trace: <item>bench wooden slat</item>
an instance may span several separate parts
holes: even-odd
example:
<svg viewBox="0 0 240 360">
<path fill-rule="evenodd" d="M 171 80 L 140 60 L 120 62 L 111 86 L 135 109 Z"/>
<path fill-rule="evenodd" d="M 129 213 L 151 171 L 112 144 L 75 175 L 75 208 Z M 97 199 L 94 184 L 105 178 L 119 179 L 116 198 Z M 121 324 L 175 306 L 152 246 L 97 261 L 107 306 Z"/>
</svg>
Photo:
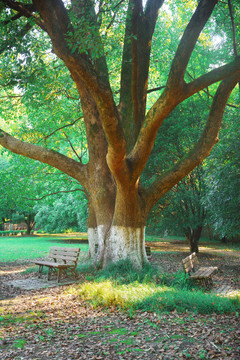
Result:
<svg viewBox="0 0 240 360">
<path fill-rule="evenodd" d="M 60 268 L 67 268 L 72 265 L 75 265 L 73 264 L 69 264 L 59 263 L 48 261 L 36 261 L 35 264 L 40 265 L 51 267 Z"/>
<path fill-rule="evenodd" d="M 65 251 L 76 252 L 80 252 L 80 248 L 74 248 L 58 247 L 54 247 L 54 246 L 50 248 L 50 252 L 52 250 L 58 251 L 62 251 L 67 252 Z"/>
<path fill-rule="evenodd" d="M 58 250 L 50 248 L 50 249 L 49 253 L 62 254 L 73 254 L 74 256 L 78 254 L 80 252 L 78 251 L 74 251 L 73 249 L 73 251 L 70 249 L 66 251 L 62 250 Z"/>
<path fill-rule="evenodd" d="M 195 280 L 200 280 L 203 284 L 207 286 L 212 285 L 212 275 L 217 269 L 217 267 L 203 267 L 199 268 L 198 265 L 199 263 L 195 252 L 184 259 L 182 261 L 183 268 L 185 272 L 185 273 L 189 274 L 189 278 Z"/>
<path fill-rule="evenodd" d="M 212 274 L 214 271 L 214 269 L 210 269 L 212 268 L 208 269 L 199 269 L 189 277 L 192 278 L 207 278 L 212 275 Z"/>
<path fill-rule="evenodd" d="M 65 261 L 76 261 L 76 255 L 75 257 L 66 255 L 62 255 L 56 254 L 58 255 L 53 254 L 49 254 L 49 258 L 52 259 L 57 259 Z"/>
</svg>

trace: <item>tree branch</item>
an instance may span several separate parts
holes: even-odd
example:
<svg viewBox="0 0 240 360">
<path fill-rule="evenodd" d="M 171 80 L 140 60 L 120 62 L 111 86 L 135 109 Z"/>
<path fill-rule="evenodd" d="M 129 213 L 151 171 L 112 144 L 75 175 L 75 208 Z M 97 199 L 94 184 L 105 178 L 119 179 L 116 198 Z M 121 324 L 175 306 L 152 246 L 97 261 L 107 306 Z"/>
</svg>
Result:
<svg viewBox="0 0 240 360">
<path fill-rule="evenodd" d="M 205 74 L 185 85 L 184 93 L 183 97 L 185 99 L 189 97 L 203 89 L 206 88 L 212 84 L 224 79 L 235 74 L 237 75 L 240 70 L 240 56 L 237 56 L 234 61 L 228 64 L 224 65 Z"/>
<path fill-rule="evenodd" d="M 152 184 L 151 184 L 147 190 L 148 198 L 147 202 L 148 202 L 147 206 L 150 212 L 151 207 L 169 190 L 205 159 L 209 155 L 212 148 L 218 141 L 218 134 L 221 126 L 224 110 L 229 97 L 233 89 L 240 79 L 240 71 L 237 77 L 234 75 L 222 81 L 219 86 L 215 95 L 206 125 L 199 140 L 190 152 L 171 169 L 160 177 Z"/>
<path fill-rule="evenodd" d="M 147 91 L 148 94 L 153 92 L 161 90 L 165 88 L 165 86 L 160 86 L 155 88 L 149 89 Z"/>
<path fill-rule="evenodd" d="M 139 29 L 139 19 L 143 14 L 142 4 L 142 0 L 135 0 L 134 3 L 133 12 L 131 22 L 132 22 L 131 29 L 132 35 L 131 33 L 132 53 L 132 74 L 131 89 L 131 93 L 133 101 L 133 121 L 138 129 L 137 134 L 140 128 L 141 124 L 139 116 L 139 107 L 140 107 L 138 94 L 139 80 L 139 61 L 138 57 L 139 45 L 139 33 L 138 35 Z"/>
<path fill-rule="evenodd" d="M 68 142 L 71 148 L 79 160 L 82 165 L 82 161 L 81 157 L 79 157 L 78 153 L 77 153 L 72 144 L 72 143 L 65 132 L 63 131 L 64 134 L 67 139 Z"/>
<path fill-rule="evenodd" d="M 59 128 L 54 130 L 54 131 L 49 134 L 43 137 L 45 138 L 42 139 L 46 140 L 47 139 L 57 132 L 67 127 L 73 126 L 76 122 L 83 118 L 82 116 L 78 118 L 71 123 L 69 124 L 67 124 Z"/>
<path fill-rule="evenodd" d="M 3 21 L 2 23 L 5 25 L 6 25 L 11 22 L 16 20 L 22 17 L 23 15 L 19 13 L 18 13 L 12 17 L 8 20 Z"/>
<path fill-rule="evenodd" d="M 156 138 L 157 132 L 163 121 L 179 103 L 188 98 L 197 92 L 220 80 L 235 77 L 239 77 L 240 69 L 240 57 L 237 57 L 234 61 L 217 69 L 215 69 L 191 82 L 183 87 L 183 89 L 175 89 L 174 94 L 166 87 L 161 95 L 149 111 L 142 126 L 135 146 L 129 155 L 128 158 L 131 163 L 133 173 L 136 179 L 139 177 L 148 159 Z"/>
<path fill-rule="evenodd" d="M 80 163 L 64 155 L 53 150 L 47 149 L 43 147 L 18 140 L 7 133 L 0 129 L 0 145 L 1 145 L 12 152 L 41 162 L 52 166 L 56 168 L 79 181 L 83 186 L 87 188 L 88 175 L 87 174 L 88 170 L 88 166 Z"/>
<path fill-rule="evenodd" d="M 45 32 L 46 30 L 46 29 L 43 21 L 33 13 L 36 11 L 35 6 L 34 4 L 25 4 L 23 3 L 10 0 L 2 0 L 0 1 L 6 5 L 6 7 L 7 7 L 18 12 L 21 16 L 25 16 L 26 18 L 30 18 L 34 19 L 35 23 L 41 27 Z"/>
<path fill-rule="evenodd" d="M 109 146 L 109 159 L 112 158 L 112 163 L 116 160 L 125 156 L 126 151 L 125 140 L 122 128 L 120 124 L 118 111 L 114 101 L 113 95 L 109 84 L 106 80 L 104 76 L 98 74 L 86 54 L 77 51 L 72 52 L 66 42 L 66 38 L 71 30 L 73 31 L 67 12 L 62 1 L 60 0 L 53 0 L 48 2 L 37 0 L 33 0 L 34 3 L 45 23 L 49 35 L 52 41 L 55 53 L 64 61 L 70 72 L 77 86 L 79 92 L 81 95 L 82 81 L 93 97 L 98 107 L 104 130 Z"/>
<path fill-rule="evenodd" d="M 85 192 L 83 189 L 74 189 L 72 190 L 62 190 L 45 195 L 39 198 L 29 198 L 25 197 L 25 199 L 31 200 L 34 201 L 38 201 L 50 196 L 55 195 L 61 193 L 67 193 L 79 191 L 86 193 Z"/>
<path fill-rule="evenodd" d="M 234 54 L 237 58 L 238 54 L 237 44 L 236 35 L 236 28 L 234 19 L 232 6 L 231 1 L 232 0 L 228 0 L 228 5 L 230 17 L 232 26 L 233 42 L 233 48 Z M 240 81 L 239 83 L 239 92 L 240 90 Z"/>
<path fill-rule="evenodd" d="M 233 40 L 233 45 L 234 55 L 237 56 L 238 56 L 237 44 L 236 37 L 236 29 L 234 19 L 232 7 L 231 0 L 228 0 L 228 5 L 230 17 L 232 26 Z"/>
<path fill-rule="evenodd" d="M 187 26 L 181 39 L 179 45 L 172 63 L 166 87 L 176 92 L 176 88 L 182 88 L 184 81 L 184 75 L 189 61 L 199 36 L 211 14 L 218 0 L 200 0 L 196 10 Z"/>
<path fill-rule="evenodd" d="M 202 89 L 202 91 L 206 94 L 207 94 L 208 97 L 214 98 L 214 96 L 209 92 L 208 88 L 206 89 Z M 227 103 L 226 106 L 234 108 L 238 108 L 239 106 Z M 195 81 L 194 77 L 188 72 L 187 71 L 187 75 L 191 78 L 191 80 Z"/>
<path fill-rule="evenodd" d="M 165 0 L 148 0 L 144 13 L 142 6 L 142 1 L 129 0 L 124 40 L 124 45 L 122 59 L 121 77 L 120 98 L 119 107 L 121 115 L 121 120 L 125 129 L 128 149 L 132 149 L 135 143 L 145 116 L 147 93 L 150 57 L 152 37 L 155 27 L 159 9 Z"/>
</svg>

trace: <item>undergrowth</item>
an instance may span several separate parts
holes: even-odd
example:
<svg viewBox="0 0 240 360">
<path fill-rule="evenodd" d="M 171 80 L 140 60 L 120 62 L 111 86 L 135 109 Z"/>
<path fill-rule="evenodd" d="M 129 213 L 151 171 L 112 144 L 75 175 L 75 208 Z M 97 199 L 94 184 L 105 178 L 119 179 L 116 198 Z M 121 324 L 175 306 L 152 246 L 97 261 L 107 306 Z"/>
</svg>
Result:
<svg viewBox="0 0 240 360">
<path fill-rule="evenodd" d="M 189 281 L 181 271 L 174 274 L 161 274 L 158 269 L 148 264 L 140 271 L 136 271 L 131 265 L 129 261 L 122 261 L 117 264 L 111 265 L 104 269 L 100 270 L 93 267 L 83 267 L 78 270 L 87 274 L 87 281 L 83 284 L 72 287 L 68 290 L 78 296 L 90 303 L 95 307 L 102 306 L 107 307 L 115 307 L 126 311 L 131 315 L 137 310 L 155 312 L 167 312 L 171 311 L 184 312 L 188 311 L 205 314 L 218 313 L 227 313 L 240 312 L 240 298 L 229 298 L 219 297 L 213 294 L 205 292 Z"/>
</svg>

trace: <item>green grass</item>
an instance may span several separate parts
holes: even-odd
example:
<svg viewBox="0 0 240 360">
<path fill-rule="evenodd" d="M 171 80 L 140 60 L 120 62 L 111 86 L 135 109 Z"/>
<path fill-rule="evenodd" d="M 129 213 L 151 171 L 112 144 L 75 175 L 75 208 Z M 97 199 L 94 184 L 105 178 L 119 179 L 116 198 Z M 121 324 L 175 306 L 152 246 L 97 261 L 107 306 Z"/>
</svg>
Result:
<svg viewBox="0 0 240 360">
<path fill-rule="evenodd" d="M 117 266 L 110 266 L 106 269 L 98 271 L 90 266 L 88 279 L 85 283 L 70 287 L 68 291 L 90 303 L 94 307 L 101 306 L 107 308 L 112 306 L 127 312 L 129 317 L 133 317 L 137 310 L 154 312 L 157 313 L 175 311 L 180 312 L 184 312 L 188 311 L 196 313 L 208 314 L 213 313 L 240 313 L 240 297 L 234 298 L 217 297 L 215 294 L 205 293 L 195 285 L 190 283 L 186 278 L 181 271 L 173 275 L 164 274 L 160 274 L 156 268 L 148 265 L 142 271 L 138 272 L 133 269 L 128 261 L 120 261 Z M 85 268 L 81 270 L 86 273 L 87 269 Z"/>
<path fill-rule="evenodd" d="M 162 312 L 174 311 L 183 312 L 187 311 L 206 314 L 211 313 L 240 313 L 240 296 L 237 298 L 230 298 L 218 297 L 209 293 L 205 293 L 189 282 L 182 272 L 171 274 L 166 274 L 160 273 L 158 269 L 151 266 L 147 265 L 139 272 L 133 269 L 129 261 L 122 261 L 117 264 L 108 267 L 102 270 L 88 264 L 83 265 L 79 264 L 78 271 L 86 275 L 86 281 L 82 284 L 75 285 L 67 290 L 85 300 L 95 307 L 102 306 L 106 308 L 111 307 L 115 307 L 127 312 L 129 317 L 133 317 L 137 310 L 143 311 Z M 7 262 L 32 259 L 39 257 L 43 257 L 47 255 L 51 246 L 81 247 L 82 251 L 88 251 L 88 244 L 82 244 L 76 243 L 71 244 L 63 242 L 68 238 L 61 236 L 46 236 L 42 237 L 9 237 L 0 238 L 0 262 Z M 37 271 L 33 268 L 26 271 Z"/>
<path fill-rule="evenodd" d="M 74 247 L 80 247 L 82 251 L 88 251 L 88 243 L 84 244 L 78 243 L 72 244 L 66 243 L 62 240 L 67 240 L 67 238 L 59 237 L 54 237 L 0 237 L 0 262 L 4 262 L 23 261 L 28 259 L 32 259 L 40 257 L 45 257 L 48 253 L 51 246 Z"/>
</svg>

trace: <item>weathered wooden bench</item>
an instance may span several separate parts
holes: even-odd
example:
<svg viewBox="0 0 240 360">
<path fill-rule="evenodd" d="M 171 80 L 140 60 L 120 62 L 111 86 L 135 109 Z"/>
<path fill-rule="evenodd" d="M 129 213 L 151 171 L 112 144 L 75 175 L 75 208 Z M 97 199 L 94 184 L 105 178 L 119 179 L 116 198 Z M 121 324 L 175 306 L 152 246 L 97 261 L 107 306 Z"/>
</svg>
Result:
<svg viewBox="0 0 240 360">
<path fill-rule="evenodd" d="M 76 269 L 80 251 L 80 248 L 73 248 L 55 247 L 51 247 L 49 253 L 48 258 L 41 260 L 37 259 L 33 261 L 36 265 L 39 265 L 38 277 L 41 277 L 43 270 L 44 266 L 48 267 L 48 280 L 50 280 L 53 273 L 57 274 L 57 282 L 59 283 L 63 274 L 68 275 L 69 271 L 76 279 L 78 276 L 75 269 Z"/>
<path fill-rule="evenodd" d="M 199 266 L 199 262 L 196 253 L 192 253 L 192 254 L 188 256 L 184 259 L 182 261 L 183 268 L 185 272 L 185 273 L 189 275 L 189 279 L 193 280 L 198 281 L 204 286 L 209 287 L 213 285 L 212 276 L 214 272 L 219 269 L 216 267 L 197 267 Z"/>
</svg>

